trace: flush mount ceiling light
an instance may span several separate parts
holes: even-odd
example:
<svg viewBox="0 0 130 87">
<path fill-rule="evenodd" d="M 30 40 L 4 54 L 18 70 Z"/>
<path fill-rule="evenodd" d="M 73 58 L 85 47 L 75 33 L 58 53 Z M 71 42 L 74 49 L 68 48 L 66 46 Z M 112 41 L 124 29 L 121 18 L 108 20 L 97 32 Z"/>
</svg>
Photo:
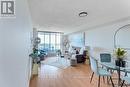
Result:
<svg viewBox="0 0 130 87">
<path fill-rule="evenodd" d="M 86 12 L 80 12 L 79 15 L 79 17 L 85 17 L 89 14 Z"/>
</svg>

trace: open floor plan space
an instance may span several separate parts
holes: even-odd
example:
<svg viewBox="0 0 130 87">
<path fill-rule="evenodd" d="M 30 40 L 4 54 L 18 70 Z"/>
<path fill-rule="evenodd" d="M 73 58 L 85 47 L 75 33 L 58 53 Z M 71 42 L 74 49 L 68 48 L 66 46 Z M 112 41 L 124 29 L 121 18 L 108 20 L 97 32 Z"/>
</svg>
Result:
<svg viewBox="0 0 130 87">
<path fill-rule="evenodd" d="M 130 0 L 0 0 L 0 87 L 130 87 Z"/>
<path fill-rule="evenodd" d="M 43 63 L 39 69 L 39 74 L 38 76 L 34 76 L 30 82 L 30 87 L 97 87 L 98 82 L 98 78 L 97 75 L 94 75 L 92 82 L 90 84 L 90 78 L 92 73 L 90 67 L 90 65 L 88 64 L 79 64 L 75 66 L 70 66 L 64 69 L 58 68 L 53 66 L 47 65 L 43 65 Z M 112 87 L 112 85 L 107 83 L 107 81 L 106 78 L 104 83 L 103 78 L 101 78 L 101 87 Z"/>
</svg>

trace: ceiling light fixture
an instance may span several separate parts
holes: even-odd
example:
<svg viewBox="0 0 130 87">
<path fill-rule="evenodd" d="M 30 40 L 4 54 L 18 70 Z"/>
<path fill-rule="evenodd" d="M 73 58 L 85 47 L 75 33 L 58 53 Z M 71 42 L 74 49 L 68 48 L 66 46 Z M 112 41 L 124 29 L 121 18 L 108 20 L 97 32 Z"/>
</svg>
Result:
<svg viewBox="0 0 130 87">
<path fill-rule="evenodd" d="M 85 17 L 89 14 L 86 12 L 80 12 L 79 15 L 79 17 Z"/>
</svg>

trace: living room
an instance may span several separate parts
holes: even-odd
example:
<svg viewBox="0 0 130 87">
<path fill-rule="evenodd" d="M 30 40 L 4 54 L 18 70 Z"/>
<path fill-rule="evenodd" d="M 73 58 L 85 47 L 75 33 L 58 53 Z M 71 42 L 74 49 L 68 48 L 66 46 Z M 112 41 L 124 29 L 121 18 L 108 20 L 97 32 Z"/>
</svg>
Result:
<svg viewBox="0 0 130 87">
<path fill-rule="evenodd" d="M 85 84 L 89 85 L 90 87 L 94 87 L 97 85 L 97 81 L 95 81 L 91 83 L 86 83 L 86 81 L 90 81 L 91 74 L 90 59 L 89 60 L 90 55 L 99 60 L 100 60 L 100 54 L 104 53 L 111 54 L 111 55 L 113 58 L 115 49 L 119 47 L 118 46 L 126 50 L 127 50 L 127 56 L 126 58 L 128 63 L 129 61 L 129 42 L 128 38 L 129 34 L 129 18 L 125 18 L 125 19 L 118 20 L 111 23 L 106 24 L 102 25 L 90 30 L 84 30 L 80 31 L 65 35 L 63 35 L 61 40 L 62 44 L 62 48 L 60 48 L 61 52 L 61 54 L 57 56 L 58 55 L 49 56 L 45 58 L 42 63 L 40 68 L 39 72 L 35 73 L 39 76 L 34 77 L 32 81 L 31 79 L 31 87 L 33 87 L 37 85 L 37 87 L 38 87 L 42 86 L 40 84 L 45 84 L 47 86 L 45 87 L 49 87 L 50 85 L 47 81 L 46 83 L 47 80 L 51 80 L 51 84 L 52 82 L 51 86 L 58 87 L 56 86 L 63 87 L 70 87 L 77 86 L 75 87 L 81 86 L 85 87 L 86 86 Z M 85 62 L 80 59 L 83 57 L 83 50 L 87 50 L 87 54 L 85 57 L 86 57 Z M 38 82 L 41 83 L 39 84 L 36 84 L 37 80 L 35 79 L 41 79 L 39 78 L 44 78 L 44 80 Z M 107 83 L 101 84 L 102 86 L 106 87 L 110 87 L 113 85 L 108 85 Z M 74 80 L 78 83 L 71 83 L 71 82 L 69 79 L 76 79 Z M 117 78 L 118 76 L 114 74 L 113 78 Z M 118 83 L 116 81 L 116 80 L 114 80 L 114 84 Z M 76 57 L 79 55 L 81 55 L 82 56 L 80 57 Z M 76 51 L 77 49 L 78 53 L 76 55 Z M 97 77 L 95 77 L 93 78 L 97 80 Z M 56 82 L 60 80 L 58 79 L 62 80 L 60 82 Z M 76 60 L 76 63 L 73 61 Z M 77 80 L 81 80 L 82 81 L 77 81 Z M 69 86 L 67 83 L 70 83 Z M 40 35 L 41 33 L 41 32 L 40 30 Z M 45 32 L 46 31 L 42 31 L 43 32 Z M 67 55 L 69 54 L 71 54 L 71 55 Z M 112 59 L 110 60 L 115 60 L 113 59 Z M 82 84 L 82 85 L 80 84 L 81 82 Z M 63 73 L 66 72 L 68 73 Z M 67 82 L 66 84 L 65 81 Z M 123 39 L 123 43 L 122 41 Z M 124 42 L 125 40 L 125 44 Z M 88 60 L 87 58 L 88 56 Z M 74 68 L 74 72 L 73 70 Z"/>
</svg>

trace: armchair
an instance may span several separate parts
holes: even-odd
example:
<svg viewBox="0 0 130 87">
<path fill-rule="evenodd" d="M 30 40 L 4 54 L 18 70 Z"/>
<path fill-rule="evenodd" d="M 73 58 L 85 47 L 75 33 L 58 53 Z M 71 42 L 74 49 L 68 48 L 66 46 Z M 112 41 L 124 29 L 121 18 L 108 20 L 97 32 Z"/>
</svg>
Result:
<svg viewBox="0 0 130 87">
<path fill-rule="evenodd" d="M 84 50 L 82 54 L 76 54 L 77 63 L 85 63 L 86 59 L 89 58 L 87 54 L 89 52 L 86 50 Z"/>
</svg>

